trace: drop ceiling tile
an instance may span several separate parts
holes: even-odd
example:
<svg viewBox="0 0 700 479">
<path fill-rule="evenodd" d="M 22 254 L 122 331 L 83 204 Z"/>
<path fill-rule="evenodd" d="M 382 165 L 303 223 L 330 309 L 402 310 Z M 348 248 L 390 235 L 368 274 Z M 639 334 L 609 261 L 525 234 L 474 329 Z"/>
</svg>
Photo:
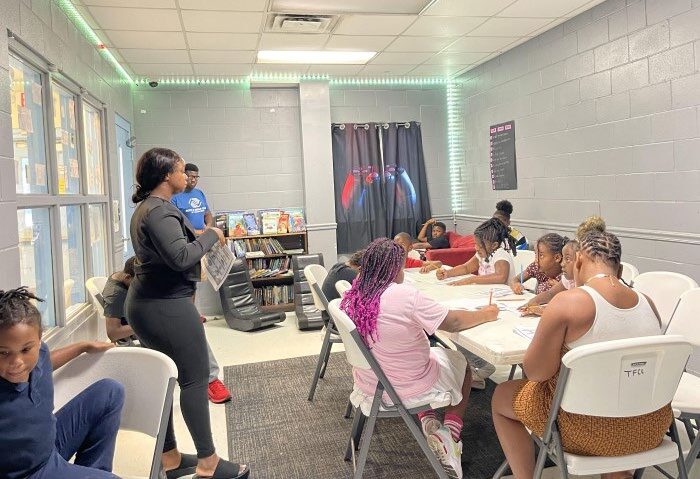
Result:
<svg viewBox="0 0 700 479">
<path fill-rule="evenodd" d="M 553 18 L 499 18 L 492 18 L 471 32 L 470 35 L 477 36 L 525 36 L 552 22 Z"/>
<path fill-rule="evenodd" d="M 219 33 L 210 33 L 186 32 L 188 44 L 191 49 L 212 50 L 255 50 L 258 44 L 259 34 Z"/>
<path fill-rule="evenodd" d="M 134 72 L 138 75 L 154 77 L 160 76 L 179 75 L 192 75 L 193 72 L 191 64 L 160 64 L 153 63 L 149 64 L 135 64 L 131 65 Z"/>
<path fill-rule="evenodd" d="M 190 63 L 190 59 L 187 50 L 170 50 L 142 49 L 120 49 L 122 50 L 117 50 L 128 63 Z"/>
<path fill-rule="evenodd" d="M 255 61 L 256 51 L 219 50 L 190 50 L 190 54 L 194 63 L 252 63 Z"/>
<path fill-rule="evenodd" d="M 497 16 L 510 17 L 559 17 L 564 16 L 590 2 L 590 0 L 518 0 L 500 12 Z"/>
<path fill-rule="evenodd" d="M 451 45 L 446 48 L 446 51 L 453 52 L 493 52 L 519 39 L 521 37 L 477 37 L 467 36 L 459 39 Z"/>
<path fill-rule="evenodd" d="M 258 12 L 232 12 L 212 11 L 190 10 L 181 10 L 185 31 L 202 32 L 258 33 L 261 27 L 263 14 Z"/>
<path fill-rule="evenodd" d="M 370 36 L 348 35 L 337 35 L 333 34 L 323 50 L 356 51 L 380 51 L 387 47 L 396 37 L 392 36 Z"/>
<path fill-rule="evenodd" d="M 322 49 L 330 35 L 319 34 L 263 33 L 258 50 L 318 50 Z"/>
<path fill-rule="evenodd" d="M 110 31 L 105 31 L 106 36 L 111 40 L 111 44 L 117 48 L 121 49 L 126 48 L 142 49 L 146 46 L 150 49 L 186 49 L 184 37 L 182 32 L 140 32 L 116 30 Z"/>
<path fill-rule="evenodd" d="M 354 35 L 397 35 L 404 31 L 408 26 L 416 20 L 417 16 L 413 15 L 348 15 L 342 17 L 338 25 L 334 31 L 335 34 Z"/>
<path fill-rule="evenodd" d="M 440 65 L 464 65 L 473 64 L 478 62 L 488 55 L 485 53 L 456 53 L 446 52 L 435 55 L 426 61 L 427 64 Z"/>
<path fill-rule="evenodd" d="M 360 73 L 362 75 L 403 75 L 408 74 L 406 73 L 415 67 L 412 65 L 384 65 L 370 64 L 366 65 Z"/>
<path fill-rule="evenodd" d="M 119 8 L 105 7 L 95 7 L 88 7 L 93 17 L 98 23 L 101 29 L 112 30 L 149 31 L 181 31 L 180 21 L 176 9 L 170 9 Z"/>
<path fill-rule="evenodd" d="M 432 17 L 422 16 L 402 34 L 407 35 L 442 36 L 460 36 L 468 33 L 486 21 L 487 17 L 440 17 L 436 16 Z"/>
<path fill-rule="evenodd" d="M 202 64 L 194 63 L 194 70 L 196 75 L 247 75 L 251 72 L 252 66 L 251 64 L 221 64 L 217 63 L 211 64 Z"/>
<path fill-rule="evenodd" d="M 425 53 L 415 52 L 409 53 L 387 52 L 383 52 L 374 57 L 371 61 L 372 64 L 399 65 L 399 64 L 412 65 L 420 64 L 432 56 L 432 53 Z"/>
<path fill-rule="evenodd" d="M 418 66 L 414 69 L 409 72 L 409 75 L 420 75 L 443 76 L 450 76 L 462 71 L 463 70 L 470 67 L 472 65 L 429 65 L 426 64 Z"/>
<path fill-rule="evenodd" d="M 310 65 L 307 74 L 317 74 L 340 75 L 355 75 L 359 73 L 364 67 L 364 65 Z"/>
<path fill-rule="evenodd" d="M 195 10 L 240 11 L 254 11 L 261 12 L 265 11 L 266 0 L 179 0 L 180 9 Z"/>
<path fill-rule="evenodd" d="M 494 15 L 504 8 L 514 2 L 514 0 L 438 0 L 423 14 L 430 16 L 434 15 L 455 16 L 490 16 Z"/>
<path fill-rule="evenodd" d="M 419 14 L 432 0 L 354 0 L 350 2 L 346 0 L 272 0 L 270 11 L 276 12 L 303 13 L 329 14 L 366 13 L 373 13 L 378 14 L 382 13 L 397 14 Z"/>
<path fill-rule="evenodd" d="M 121 0 L 117 1 L 113 0 L 84 0 L 80 3 L 84 5 L 93 6 L 116 7 L 151 8 L 166 8 L 173 9 L 177 8 L 175 4 L 175 0 Z M 77 3 L 74 0 L 73 3 Z"/>
<path fill-rule="evenodd" d="M 403 36 L 403 35 L 396 38 L 394 42 L 386 48 L 386 51 L 391 52 L 438 52 L 448 45 L 455 41 L 456 37 L 437 37 L 415 36 Z"/>
</svg>

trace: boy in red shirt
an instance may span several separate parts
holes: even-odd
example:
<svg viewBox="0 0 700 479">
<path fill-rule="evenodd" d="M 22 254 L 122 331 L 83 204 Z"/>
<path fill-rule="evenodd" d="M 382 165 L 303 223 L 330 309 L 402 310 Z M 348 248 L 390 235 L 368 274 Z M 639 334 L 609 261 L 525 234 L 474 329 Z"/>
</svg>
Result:
<svg viewBox="0 0 700 479">
<path fill-rule="evenodd" d="M 402 232 L 393 237 L 395 242 L 402 246 L 406 253 L 405 263 L 404 268 L 421 268 L 420 273 L 426 273 L 433 270 L 439 269 L 443 264 L 439 261 L 425 261 L 408 257 L 408 253 L 413 249 L 413 242 L 411 237 L 408 233 Z"/>
</svg>

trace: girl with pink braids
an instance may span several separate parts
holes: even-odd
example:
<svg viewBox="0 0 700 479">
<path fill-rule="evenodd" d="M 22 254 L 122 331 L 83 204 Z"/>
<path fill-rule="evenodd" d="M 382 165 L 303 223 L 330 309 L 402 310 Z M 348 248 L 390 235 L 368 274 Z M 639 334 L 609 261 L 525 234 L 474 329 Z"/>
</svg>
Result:
<svg viewBox="0 0 700 479">
<path fill-rule="evenodd" d="M 450 400 L 451 405 L 446 408 L 444 424 L 439 423 L 433 410 L 419 414 L 423 431 L 428 439 L 429 444 L 451 477 L 462 478 L 460 434 L 470 392 L 471 372 L 466 359 L 460 352 L 438 347 L 431 348 L 426 334 L 434 334 L 438 329 L 449 332 L 456 332 L 497 319 L 498 307 L 490 306 L 476 312 L 450 309 L 426 297 L 412 286 L 403 284 L 404 274 L 403 270 L 405 250 L 398 243 L 386 238 L 379 238 L 368 246 L 363 256 L 360 273 L 342 299 L 340 307 L 354 322 L 360 334 L 406 407 L 441 400 Z M 372 371 L 354 370 L 353 404 L 373 397 L 378 382 Z"/>
</svg>

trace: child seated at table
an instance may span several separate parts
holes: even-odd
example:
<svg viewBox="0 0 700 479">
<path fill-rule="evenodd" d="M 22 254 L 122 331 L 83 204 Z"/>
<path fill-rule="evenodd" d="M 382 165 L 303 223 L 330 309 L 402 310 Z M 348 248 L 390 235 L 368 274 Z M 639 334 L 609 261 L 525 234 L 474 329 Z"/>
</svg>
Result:
<svg viewBox="0 0 700 479">
<path fill-rule="evenodd" d="M 436 272 L 436 276 L 440 280 L 456 276 L 478 273 L 478 276 L 473 276 L 450 283 L 451 286 L 478 284 L 509 284 L 515 276 L 513 255 L 517 254 L 512 238 L 507 227 L 499 219 L 491 218 L 476 228 L 474 232 L 476 248 L 476 255 L 465 263 L 448 270 L 440 267 Z"/>
<path fill-rule="evenodd" d="M 573 274 L 573 266 L 579 247 L 578 239 L 568 241 L 562 250 L 562 276 L 560 282 L 550 289 L 539 294 L 519 308 L 527 314 L 541 316 L 545 306 L 556 294 L 575 287 L 575 280 Z M 582 222 L 577 229 L 577 238 L 579 238 L 590 232 L 605 232 L 606 226 L 604 220 L 598 216 L 591 216 Z"/>
<path fill-rule="evenodd" d="M 422 428 L 430 446 L 451 477 L 462 478 L 460 433 L 470 391 L 471 375 L 466 358 L 458 351 L 430 346 L 426 333 L 432 334 L 439 330 L 456 332 L 497 319 L 498 309 L 494 304 L 477 311 L 451 310 L 427 297 L 410 285 L 403 284 L 405 251 L 398 243 L 386 238 L 379 238 L 371 243 L 366 249 L 358 277 L 343 297 L 340 306 L 355 324 L 359 333 L 407 408 L 442 400 L 452 404 L 446 408 L 444 421 L 441 425 L 432 410 L 419 414 Z M 372 371 L 356 369 L 353 373 L 355 386 L 351 398 L 354 404 L 359 404 L 374 396 L 378 380 Z"/>
<path fill-rule="evenodd" d="M 42 327 L 40 313 L 30 300 L 39 300 L 24 287 L 0 292 L 0 432 L 0 475 L 5 479 L 118 479 L 111 472 L 114 451 L 124 398 L 124 387 L 112 379 L 103 379 L 85 389 L 54 414 L 54 395 L 52 372 L 83 353 L 102 352 L 114 346 L 110 343 L 81 342 L 50 352 L 46 344 L 42 342 Z M 75 455 L 74 463 L 67 462 Z"/>
<path fill-rule="evenodd" d="M 404 268 L 420 268 L 420 273 L 428 273 L 428 272 L 442 267 L 442 261 L 425 261 L 418 259 L 408 257 L 408 253 L 414 249 L 414 247 L 411 236 L 405 232 L 401 232 L 394 237 L 394 241 L 405 249 L 406 256 Z"/>
<path fill-rule="evenodd" d="M 528 266 L 520 277 L 514 277 L 511 281 L 511 287 L 514 293 L 519 295 L 523 294 L 524 288 L 523 283 L 532 278 L 537 279 L 537 284 L 535 293 L 538 294 L 549 290 L 560 282 L 562 274 L 562 249 L 569 239 L 556 233 L 548 233 L 537 240 L 536 247 L 536 260 Z"/>
</svg>

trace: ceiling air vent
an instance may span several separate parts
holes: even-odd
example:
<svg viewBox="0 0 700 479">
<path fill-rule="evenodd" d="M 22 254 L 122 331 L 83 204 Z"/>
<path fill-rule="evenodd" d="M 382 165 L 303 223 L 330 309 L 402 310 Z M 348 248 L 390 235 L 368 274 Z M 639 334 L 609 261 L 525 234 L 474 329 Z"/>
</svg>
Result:
<svg viewBox="0 0 700 479">
<path fill-rule="evenodd" d="M 329 32 L 337 19 L 337 16 L 329 15 L 288 14 L 275 14 L 270 16 L 267 26 L 267 32 L 286 33 L 305 33 L 316 34 Z"/>
</svg>

